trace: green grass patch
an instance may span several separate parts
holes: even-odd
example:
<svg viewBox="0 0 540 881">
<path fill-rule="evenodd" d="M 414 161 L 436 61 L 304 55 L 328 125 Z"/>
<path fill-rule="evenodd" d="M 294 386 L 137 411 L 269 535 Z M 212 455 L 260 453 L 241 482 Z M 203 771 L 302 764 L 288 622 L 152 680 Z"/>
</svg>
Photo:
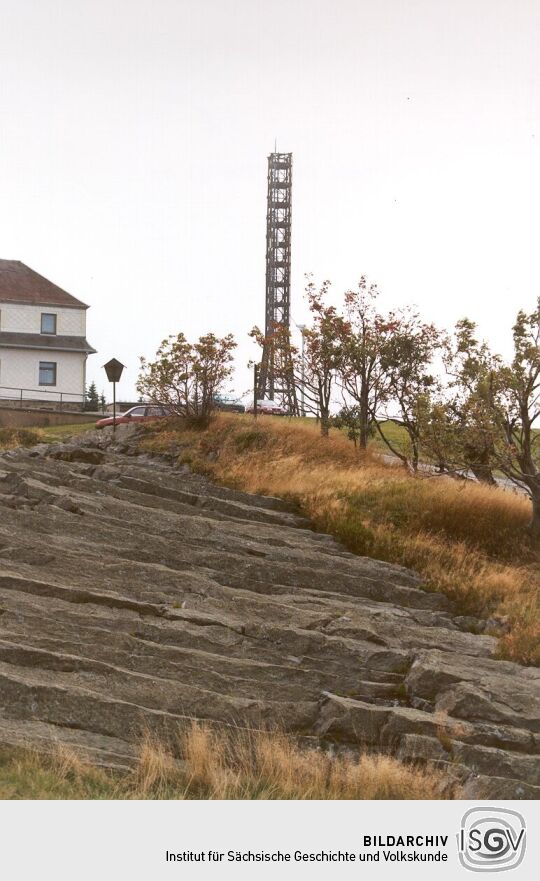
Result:
<svg viewBox="0 0 540 881">
<path fill-rule="evenodd" d="M 48 443 L 56 441 L 64 441 L 72 437 L 80 435 L 95 429 L 95 422 L 88 423 L 68 423 L 60 425 L 50 426 L 41 429 L 43 436 L 43 440 Z"/>
<path fill-rule="evenodd" d="M 12 449 L 18 447 L 28 447 L 43 443 L 63 442 L 73 437 L 81 435 L 94 429 L 95 425 L 91 423 L 68 423 L 60 425 L 41 427 L 8 427 L 0 428 L 0 449 Z"/>
<path fill-rule="evenodd" d="M 262 449 L 267 443 L 267 435 L 261 431 L 254 429 L 247 429 L 236 434 L 234 438 L 235 445 L 238 452 L 245 452 L 249 450 Z"/>
<path fill-rule="evenodd" d="M 74 758 L 57 755 L 39 755 L 30 751 L 10 749 L 2 749 L 0 753 L 0 798 L 22 800 L 109 799 L 114 798 L 118 787 L 118 781 L 114 774 L 94 767 L 77 762 Z"/>
</svg>

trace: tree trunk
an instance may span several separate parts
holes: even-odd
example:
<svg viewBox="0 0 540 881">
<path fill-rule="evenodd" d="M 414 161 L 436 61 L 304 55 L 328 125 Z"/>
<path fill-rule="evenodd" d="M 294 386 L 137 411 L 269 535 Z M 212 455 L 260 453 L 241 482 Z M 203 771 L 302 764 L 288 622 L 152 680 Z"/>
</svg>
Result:
<svg viewBox="0 0 540 881">
<path fill-rule="evenodd" d="M 369 434 L 367 427 L 363 424 L 361 424 L 359 432 L 359 448 L 364 451 L 367 449 Z"/>
<path fill-rule="evenodd" d="M 362 451 L 367 449 L 369 434 L 369 408 L 367 394 L 362 390 L 360 398 L 359 418 L 359 446 Z"/>
<path fill-rule="evenodd" d="M 321 435 L 324 437 L 328 437 L 329 433 L 329 413 L 325 411 L 321 411 L 321 419 L 320 423 L 321 427 Z"/>
<path fill-rule="evenodd" d="M 533 544 L 540 547 L 540 486 L 532 491 L 532 515 L 529 527 L 529 531 Z"/>
</svg>

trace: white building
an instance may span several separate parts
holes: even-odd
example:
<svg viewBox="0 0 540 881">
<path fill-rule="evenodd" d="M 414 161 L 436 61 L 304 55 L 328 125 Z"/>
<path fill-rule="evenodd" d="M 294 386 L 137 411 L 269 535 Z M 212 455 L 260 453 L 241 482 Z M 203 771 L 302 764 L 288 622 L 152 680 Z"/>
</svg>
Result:
<svg viewBox="0 0 540 881">
<path fill-rule="evenodd" d="M 95 351 L 86 340 L 86 314 L 87 306 L 19 261 L 0 260 L 0 399 L 32 401 L 56 407 L 59 402 L 72 408 L 81 408 L 84 401 L 87 356 Z"/>
</svg>

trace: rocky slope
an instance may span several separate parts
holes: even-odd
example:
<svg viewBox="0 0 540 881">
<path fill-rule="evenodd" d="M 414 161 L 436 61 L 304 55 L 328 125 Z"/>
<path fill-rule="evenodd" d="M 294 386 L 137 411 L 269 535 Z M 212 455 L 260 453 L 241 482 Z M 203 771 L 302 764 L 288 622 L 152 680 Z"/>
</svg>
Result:
<svg viewBox="0 0 540 881">
<path fill-rule="evenodd" d="M 350 554 L 328 536 L 315 533 L 282 502 L 220 488 L 180 466 L 138 454 L 137 435 L 129 430 L 119 431 L 115 442 L 109 433 L 93 433 L 73 443 L 13 451 L 0 456 L 0 745 L 31 744 L 46 750 L 52 741 L 67 743 L 103 765 L 129 767 L 144 730 L 169 737 L 187 717 L 254 726 L 278 724 L 289 731 L 342 748 L 383 748 L 402 758 L 435 762 L 463 782 L 465 797 L 535 798 L 540 792 L 540 730 L 539 671 L 495 659 L 496 640 L 467 632 L 446 598 L 423 590 L 414 572 Z"/>
</svg>

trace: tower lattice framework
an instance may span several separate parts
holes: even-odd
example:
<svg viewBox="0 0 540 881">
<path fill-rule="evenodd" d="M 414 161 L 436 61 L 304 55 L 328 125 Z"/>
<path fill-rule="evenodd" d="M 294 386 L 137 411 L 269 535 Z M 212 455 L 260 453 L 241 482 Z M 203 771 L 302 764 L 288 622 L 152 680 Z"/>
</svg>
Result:
<svg viewBox="0 0 540 881">
<path fill-rule="evenodd" d="M 276 364 L 272 337 L 278 327 L 289 329 L 290 322 L 291 226 L 292 192 L 292 153 L 281 153 L 273 152 L 268 157 L 267 223 L 266 242 L 266 296 L 265 333 L 266 343 L 264 348 L 260 374 L 259 397 L 274 399 L 275 394 L 281 391 L 276 374 Z"/>
</svg>

